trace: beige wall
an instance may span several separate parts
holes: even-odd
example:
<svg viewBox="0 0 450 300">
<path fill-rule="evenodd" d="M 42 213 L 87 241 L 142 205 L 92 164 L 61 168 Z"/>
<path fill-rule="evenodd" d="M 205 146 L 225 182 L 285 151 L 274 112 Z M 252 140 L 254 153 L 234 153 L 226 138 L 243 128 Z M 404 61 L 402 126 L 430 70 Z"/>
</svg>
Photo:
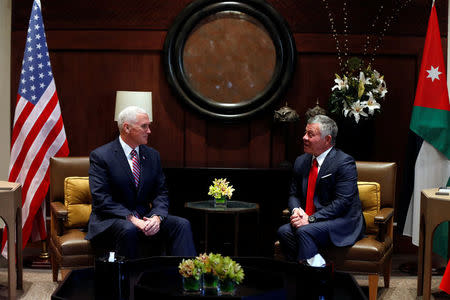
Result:
<svg viewBox="0 0 450 300">
<path fill-rule="evenodd" d="M 0 108 L 0 180 L 8 180 L 8 173 L 10 153 L 10 73 L 11 41 L 11 0 L 0 0 Z M 0 228 L 4 227 L 3 221 L 0 217 Z"/>
<path fill-rule="evenodd" d="M 10 155 L 10 74 L 11 41 L 11 0 L 0 0 L 0 108 L 0 180 L 7 180 L 8 176 L 9 161 Z"/>
</svg>

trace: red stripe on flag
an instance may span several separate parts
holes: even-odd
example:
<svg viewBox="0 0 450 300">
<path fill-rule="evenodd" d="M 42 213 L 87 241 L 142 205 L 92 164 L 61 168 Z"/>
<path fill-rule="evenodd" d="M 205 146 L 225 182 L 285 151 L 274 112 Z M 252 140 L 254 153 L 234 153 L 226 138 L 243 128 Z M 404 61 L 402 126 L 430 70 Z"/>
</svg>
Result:
<svg viewBox="0 0 450 300">
<path fill-rule="evenodd" d="M 40 206 L 41 202 L 40 201 L 38 206 L 35 205 L 38 199 L 42 200 L 44 199 L 48 189 L 49 183 L 48 179 L 49 173 L 49 168 L 48 168 L 44 177 L 44 179 L 42 182 L 31 200 L 30 211 L 35 211 L 35 213 Z M 24 226 L 23 224 L 22 233 L 23 248 L 25 247 L 28 240 L 31 234 L 34 217 L 30 217 L 31 215 L 30 213 L 29 216 L 26 220 Z"/>
<path fill-rule="evenodd" d="M 24 142 L 20 150 L 20 152 L 15 161 L 10 173 L 9 177 L 9 181 L 15 182 L 20 171 L 29 149 L 33 143 L 36 137 L 40 132 L 45 123 L 49 120 L 48 119 L 55 107 L 58 103 L 58 98 L 55 92 L 52 97 L 41 113 L 31 129 Z"/>
<path fill-rule="evenodd" d="M 19 116 L 16 120 L 14 124 L 12 133 L 11 142 L 11 150 L 13 146 L 24 124 L 32 110 L 33 110 L 34 106 L 31 102 L 27 101 L 26 100 L 26 104 L 23 109 Z M 20 94 L 19 96 L 18 94 L 18 101 L 21 97 Z"/>
<path fill-rule="evenodd" d="M 63 127 L 62 118 L 61 115 L 58 121 L 49 133 L 38 152 L 36 154 L 30 166 L 25 180 L 23 184 L 22 191 L 23 200 L 22 198 L 22 204 L 25 203 L 25 197 L 30 187 L 31 182 L 35 176 L 41 165 L 49 148 L 54 142 L 56 138 L 62 129 Z M 40 202 L 39 205 L 40 207 Z"/>
</svg>

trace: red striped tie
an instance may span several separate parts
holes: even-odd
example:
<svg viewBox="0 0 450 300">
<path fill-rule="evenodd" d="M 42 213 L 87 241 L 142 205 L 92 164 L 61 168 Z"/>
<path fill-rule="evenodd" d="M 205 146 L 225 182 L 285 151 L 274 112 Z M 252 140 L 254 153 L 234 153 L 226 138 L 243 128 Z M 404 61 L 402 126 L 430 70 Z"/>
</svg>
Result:
<svg viewBox="0 0 450 300">
<path fill-rule="evenodd" d="M 133 165 L 132 172 L 133 174 L 136 187 L 139 185 L 140 169 L 139 160 L 137 156 L 137 151 L 134 149 L 130 152 L 132 159 L 132 167 Z"/>
<path fill-rule="evenodd" d="M 305 211 L 307 215 L 312 215 L 315 211 L 314 200 L 313 202 L 314 196 L 315 186 L 318 173 L 318 163 L 316 159 L 314 159 L 311 167 L 308 180 L 307 195 L 306 205 L 306 209 Z"/>
</svg>

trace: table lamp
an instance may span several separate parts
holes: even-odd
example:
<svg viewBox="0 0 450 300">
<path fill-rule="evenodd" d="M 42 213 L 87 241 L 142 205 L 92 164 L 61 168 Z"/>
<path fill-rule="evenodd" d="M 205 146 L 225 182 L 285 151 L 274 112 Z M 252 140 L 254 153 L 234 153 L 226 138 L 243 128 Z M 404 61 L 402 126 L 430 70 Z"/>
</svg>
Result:
<svg viewBox="0 0 450 300">
<path fill-rule="evenodd" d="M 151 123 L 153 121 L 152 114 L 152 92 L 136 91 L 116 91 L 116 99 L 114 120 L 117 121 L 119 113 L 125 108 L 129 106 L 136 106 L 141 108 L 145 110 L 148 114 Z"/>
</svg>

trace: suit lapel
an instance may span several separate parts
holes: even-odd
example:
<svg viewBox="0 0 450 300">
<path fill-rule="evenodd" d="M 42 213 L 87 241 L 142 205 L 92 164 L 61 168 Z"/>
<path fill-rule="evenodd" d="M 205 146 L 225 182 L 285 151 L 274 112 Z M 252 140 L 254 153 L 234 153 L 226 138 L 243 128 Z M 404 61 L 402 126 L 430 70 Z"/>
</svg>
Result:
<svg viewBox="0 0 450 300">
<path fill-rule="evenodd" d="M 307 193 L 307 189 L 309 176 L 310 168 L 311 170 L 312 154 L 311 156 L 309 153 L 304 162 L 305 164 L 304 168 L 301 168 L 306 170 L 308 171 L 304 174 L 302 184 L 302 190 L 304 199 L 306 199 Z"/>
<path fill-rule="evenodd" d="M 139 146 L 139 159 L 140 171 L 140 175 L 139 182 L 137 190 L 138 190 L 138 195 L 140 191 L 141 191 L 144 180 L 145 172 L 145 166 L 147 162 L 147 153 L 145 152 L 145 148 L 141 146 Z"/>
<path fill-rule="evenodd" d="M 116 139 L 114 144 L 114 148 L 115 156 L 122 168 L 129 178 L 130 183 L 133 187 L 135 186 L 134 179 L 131 169 L 126 156 L 120 143 L 119 139 Z"/>
<path fill-rule="evenodd" d="M 152 169 L 150 165 L 151 164 L 150 155 L 150 154 L 145 147 L 141 145 L 140 147 L 139 145 L 139 153 L 140 173 L 140 178 L 138 188 L 138 193 L 140 192 L 143 186 L 145 176 L 149 176 L 150 175 L 146 173 L 147 170 L 147 172 Z"/>
<path fill-rule="evenodd" d="M 333 147 L 325 158 L 325 159 L 323 162 L 321 167 L 320 168 L 316 182 L 316 187 L 317 185 L 317 184 L 320 180 L 321 177 L 327 174 L 329 169 L 336 154 L 336 151 L 334 147 Z"/>
</svg>

